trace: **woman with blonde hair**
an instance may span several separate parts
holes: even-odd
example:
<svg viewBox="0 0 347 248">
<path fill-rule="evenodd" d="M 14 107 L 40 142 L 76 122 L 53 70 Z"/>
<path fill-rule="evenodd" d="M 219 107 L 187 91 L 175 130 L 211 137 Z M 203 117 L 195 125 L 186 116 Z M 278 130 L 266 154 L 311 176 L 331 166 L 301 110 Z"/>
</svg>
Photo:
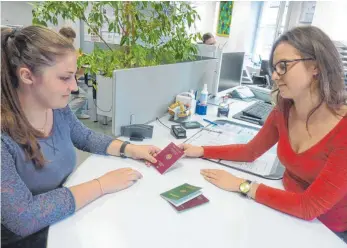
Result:
<svg viewBox="0 0 347 248">
<path fill-rule="evenodd" d="M 2 247 L 46 247 L 47 227 L 71 215 L 76 211 L 105 194 L 113 193 L 129 187 L 142 177 L 139 172 L 130 168 L 119 168 L 93 180 L 69 188 L 62 186 L 66 179 L 73 171 L 76 165 L 76 156 L 75 147 L 81 150 L 97 154 L 130 157 L 136 159 L 143 159 L 149 162 L 156 162 L 154 155 L 160 150 L 155 146 L 139 146 L 117 140 L 108 136 L 96 133 L 83 125 L 75 116 L 67 105 L 71 91 L 77 89 L 75 77 L 77 69 L 76 53 L 72 43 L 68 40 L 52 30 L 38 26 L 29 26 L 19 30 L 6 28 L 1 28 L 1 132 L 1 189 Z"/>
</svg>

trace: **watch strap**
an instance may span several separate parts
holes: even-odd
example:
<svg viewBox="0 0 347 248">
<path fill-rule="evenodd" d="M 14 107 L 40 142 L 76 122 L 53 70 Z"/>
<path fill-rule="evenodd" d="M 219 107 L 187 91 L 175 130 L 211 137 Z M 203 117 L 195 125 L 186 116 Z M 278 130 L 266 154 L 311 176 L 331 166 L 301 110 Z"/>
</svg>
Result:
<svg viewBox="0 0 347 248">
<path fill-rule="evenodd" d="M 125 158 L 126 158 L 125 153 L 125 149 L 128 144 L 130 144 L 130 142 L 126 141 L 124 141 L 121 146 L 120 149 L 120 157 Z"/>
</svg>

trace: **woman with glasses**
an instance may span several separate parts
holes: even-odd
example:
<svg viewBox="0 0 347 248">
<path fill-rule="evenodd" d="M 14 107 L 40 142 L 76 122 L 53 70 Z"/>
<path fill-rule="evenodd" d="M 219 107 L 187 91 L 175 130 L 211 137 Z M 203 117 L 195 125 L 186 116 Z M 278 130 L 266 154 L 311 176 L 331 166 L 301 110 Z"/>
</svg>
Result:
<svg viewBox="0 0 347 248">
<path fill-rule="evenodd" d="M 318 219 L 347 242 L 347 119 L 346 92 L 344 88 L 342 63 L 337 50 L 328 36 L 315 26 L 294 28 L 282 35 L 273 46 L 269 62 L 272 69 L 272 78 L 275 82 L 276 106 L 255 138 L 247 144 L 237 144 L 221 146 L 209 146 L 199 147 L 186 144 L 180 146 L 187 156 L 250 162 L 255 160 L 277 143 L 278 147 L 277 151 L 279 160 L 286 168 L 283 179 L 284 190 L 278 189 L 237 177 L 225 171 L 208 169 L 201 171 L 202 176 L 208 181 L 224 190 L 241 193 L 264 205 L 302 219 L 309 220 Z"/>
</svg>

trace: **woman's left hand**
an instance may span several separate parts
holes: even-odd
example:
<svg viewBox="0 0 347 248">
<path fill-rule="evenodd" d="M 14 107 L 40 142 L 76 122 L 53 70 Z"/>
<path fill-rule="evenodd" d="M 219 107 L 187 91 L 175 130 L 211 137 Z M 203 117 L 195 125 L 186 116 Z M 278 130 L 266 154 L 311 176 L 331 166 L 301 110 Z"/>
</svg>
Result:
<svg viewBox="0 0 347 248">
<path fill-rule="evenodd" d="M 125 152 L 127 156 L 132 158 L 135 159 L 142 159 L 146 161 L 147 162 L 145 162 L 147 166 L 150 166 L 151 163 L 156 163 L 157 161 L 155 158 L 155 156 L 159 153 L 161 149 L 155 146 L 147 145 L 136 145 L 130 144 L 125 148 Z"/>
<path fill-rule="evenodd" d="M 228 191 L 239 192 L 239 187 L 241 183 L 245 181 L 244 179 L 236 177 L 229 173 L 223 170 L 215 169 L 204 169 L 202 170 L 201 171 L 201 175 L 209 182 L 220 188 Z"/>
</svg>

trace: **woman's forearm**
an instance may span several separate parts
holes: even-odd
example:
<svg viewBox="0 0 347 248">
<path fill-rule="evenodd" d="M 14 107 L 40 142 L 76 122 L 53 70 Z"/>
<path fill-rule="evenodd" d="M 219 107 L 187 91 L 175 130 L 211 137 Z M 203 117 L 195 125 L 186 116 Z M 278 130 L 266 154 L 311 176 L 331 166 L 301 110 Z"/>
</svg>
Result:
<svg viewBox="0 0 347 248">
<path fill-rule="evenodd" d="M 95 179 L 69 188 L 73 195 L 75 200 L 75 209 L 76 211 L 95 200 L 103 195 L 103 192 L 100 184 L 98 180 Z"/>
<path fill-rule="evenodd" d="M 257 190 L 259 186 L 259 184 L 257 183 L 252 183 L 252 184 L 251 188 L 248 194 L 248 196 L 252 198 L 253 199 L 255 199 Z"/>
<path fill-rule="evenodd" d="M 123 143 L 123 141 L 118 140 L 114 140 L 108 147 L 106 153 L 107 151 L 107 154 L 115 156 L 120 156 L 120 150 L 121 146 Z M 127 157 L 131 157 L 131 156 L 130 152 L 129 152 L 134 145 L 130 144 L 128 144 L 125 148 L 124 152 Z"/>
</svg>

